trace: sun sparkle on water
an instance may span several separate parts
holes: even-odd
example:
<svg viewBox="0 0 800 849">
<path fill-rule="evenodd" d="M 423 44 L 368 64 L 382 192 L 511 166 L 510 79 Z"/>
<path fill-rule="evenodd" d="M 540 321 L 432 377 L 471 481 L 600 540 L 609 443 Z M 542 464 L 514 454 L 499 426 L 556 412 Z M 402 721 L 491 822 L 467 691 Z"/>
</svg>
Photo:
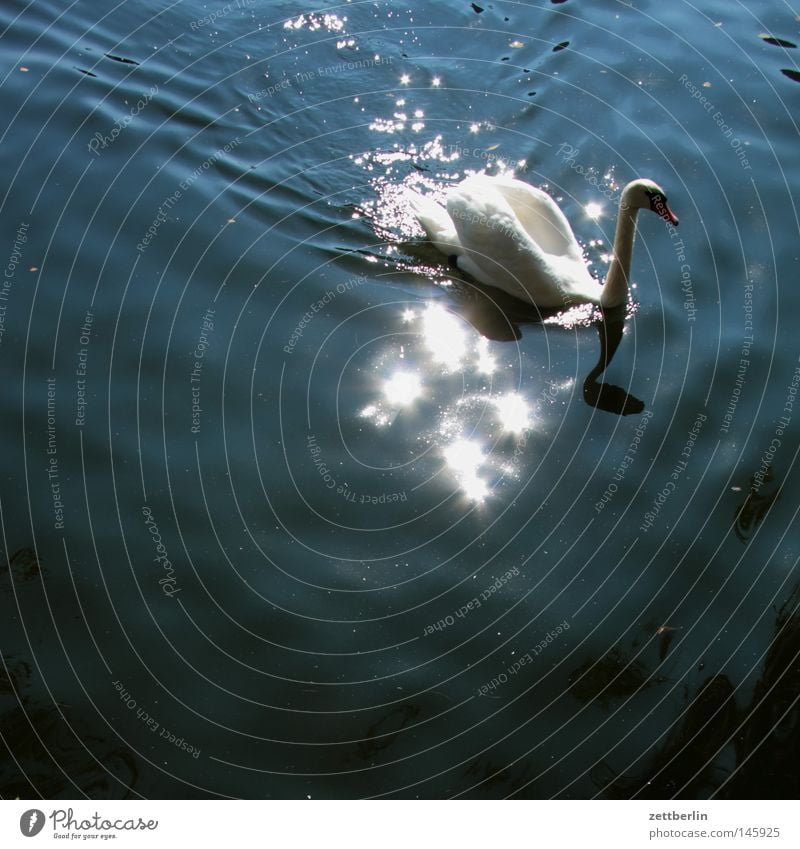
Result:
<svg viewBox="0 0 800 849">
<path fill-rule="evenodd" d="M 473 501 L 483 501 L 489 493 L 489 488 L 485 481 L 479 477 L 478 473 L 486 458 L 480 444 L 474 440 L 458 439 L 445 448 L 444 455 L 446 463 L 450 470 L 455 476 L 463 493 Z"/>
<path fill-rule="evenodd" d="M 522 396 L 516 393 L 510 393 L 495 400 L 495 405 L 503 430 L 514 433 L 519 433 L 530 427 L 530 410 L 528 404 Z"/>
<path fill-rule="evenodd" d="M 596 220 L 602 215 L 603 209 L 602 205 L 594 202 L 589 202 L 584 208 L 586 215 L 593 220 Z"/>
<path fill-rule="evenodd" d="M 432 355 L 434 361 L 451 370 L 458 368 L 467 352 L 467 339 L 466 334 L 458 319 L 442 307 L 436 304 L 432 304 L 424 311 L 422 331 L 426 346 Z"/>
<path fill-rule="evenodd" d="M 496 371 L 497 367 L 496 360 L 490 353 L 488 339 L 481 337 L 478 341 L 477 347 L 478 359 L 477 367 L 480 374 L 491 375 Z"/>
<path fill-rule="evenodd" d="M 397 371 L 384 383 L 382 391 L 388 402 L 393 406 L 408 406 L 422 394 L 422 384 L 419 376 L 413 373 L 404 371 Z"/>
</svg>

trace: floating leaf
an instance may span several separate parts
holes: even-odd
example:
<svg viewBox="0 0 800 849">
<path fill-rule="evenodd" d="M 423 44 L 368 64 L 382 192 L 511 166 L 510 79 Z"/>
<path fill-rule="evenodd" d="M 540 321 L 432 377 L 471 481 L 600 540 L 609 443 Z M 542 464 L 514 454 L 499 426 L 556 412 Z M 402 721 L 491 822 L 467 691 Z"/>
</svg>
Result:
<svg viewBox="0 0 800 849">
<path fill-rule="evenodd" d="M 569 46 L 569 42 L 567 41 L 566 41 L 558 43 L 553 49 L 553 52 L 557 52 L 564 49 Z"/>
<path fill-rule="evenodd" d="M 800 82 L 800 72 L 794 69 L 781 69 L 781 72 L 790 79 L 797 82 Z"/>
</svg>

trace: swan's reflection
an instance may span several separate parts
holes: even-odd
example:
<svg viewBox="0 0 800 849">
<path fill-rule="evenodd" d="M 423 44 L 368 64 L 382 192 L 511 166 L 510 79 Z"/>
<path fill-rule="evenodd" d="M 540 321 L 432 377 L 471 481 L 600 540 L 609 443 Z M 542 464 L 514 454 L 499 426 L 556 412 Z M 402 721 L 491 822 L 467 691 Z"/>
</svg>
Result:
<svg viewBox="0 0 800 849">
<path fill-rule="evenodd" d="M 487 339 L 499 341 L 512 341 L 521 339 L 520 325 L 556 322 L 568 326 L 564 315 L 557 309 L 547 310 L 528 304 L 501 291 L 465 282 L 463 286 L 453 288 L 451 307 Z M 570 323 L 575 324 L 594 325 L 598 332 L 600 351 L 597 363 L 584 380 L 583 395 L 588 405 L 619 415 L 639 414 L 644 408 L 643 402 L 620 387 L 605 383 L 597 383 L 598 379 L 610 364 L 623 336 L 627 307 L 623 306 L 602 311 L 590 306 L 581 306 L 570 310 Z"/>
<path fill-rule="evenodd" d="M 622 339 L 626 312 L 625 306 L 612 309 L 606 309 L 596 326 L 600 343 L 600 353 L 597 363 L 584 380 L 583 389 L 584 398 L 589 405 L 619 415 L 640 414 L 644 409 L 644 403 L 621 387 L 606 383 L 598 383 L 597 379 L 608 367 Z"/>
</svg>

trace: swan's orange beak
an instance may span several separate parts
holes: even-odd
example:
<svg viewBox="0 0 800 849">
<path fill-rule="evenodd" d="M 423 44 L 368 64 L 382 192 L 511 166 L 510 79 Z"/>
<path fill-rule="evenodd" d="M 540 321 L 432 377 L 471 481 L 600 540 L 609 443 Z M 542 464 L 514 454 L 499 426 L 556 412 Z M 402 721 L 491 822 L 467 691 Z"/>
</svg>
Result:
<svg viewBox="0 0 800 849">
<path fill-rule="evenodd" d="M 679 220 L 677 216 L 671 209 L 668 204 L 664 201 L 662 210 L 658 214 L 667 221 L 674 226 L 679 226 Z"/>
<path fill-rule="evenodd" d="M 660 195 L 652 195 L 650 202 L 652 211 L 653 211 L 673 226 L 678 226 L 680 220 L 671 209 L 665 197 Z"/>
</svg>

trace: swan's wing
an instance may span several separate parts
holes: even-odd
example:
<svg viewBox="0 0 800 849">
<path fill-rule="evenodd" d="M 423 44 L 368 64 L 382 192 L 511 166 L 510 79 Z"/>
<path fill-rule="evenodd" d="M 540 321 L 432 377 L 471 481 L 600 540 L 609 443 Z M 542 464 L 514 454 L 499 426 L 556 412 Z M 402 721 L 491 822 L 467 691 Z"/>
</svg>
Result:
<svg viewBox="0 0 800 849">
<path fill-rule="evenodd" d="M 415 191 L 409 191 L 409 198 L 412 209 L 431 242 L 443 253 L 448 256 L 460 253 L 461 247 L 453 221 L 443 206 L 428 196 L 423 195 Z"/>
<path fill-rule="evenodd" d="M 458 257 L 458 265 L 478 280 L 501 289 L 516 297 L 545 308 L 560 307 L 576 302 L 595 301 L 600 289 L 589 274 L 577 242 L 565 247 L 565 253 L 548 252 L 530 234 L 518 212 L 521 197 L 527 200 L 527 206 L 521 210 L 524 215 L 542 217 L 547 206 L 541 204 L 533 210 L 529 193 L 519 196 L 517 187 L 504 185 L 504 191 L 499 191 L 497 178 L 469 177 L 449 193 L 447 210 L 464 251 Z M 552 225 L 548 225 L 552 247 L 553 234 L 559 218 L 551 215 Z M 517 202 L 517 208 L 512 208 L 508 196 Z M 563 218 L 554 203 L 548 198 L 552 207 Z M 561 230 L 561 244 L 566 241 Z"/>
<path fill-rule="evenodd" d="M 520 221 L 521 226 L 545 253 L 565 257 L 571 260 L 583 262 L 583 252 L 564 213 L 547 193 L 522 181 L 508 177 L 498 176 L 490 179 L 495 188 L 506 200 Z"/>
<path fill-rule="evenodd" d="M 502 194 L 498 192 L 492 181 L 479 178 L 469 178 L 451 190 L 448 196 L 447 212 L 454 225 L 459 240 L 470 260 L 485 271 L 490 279 L 506 266 L 510 271 L 516 267 L 533 266 L 545 274 L 548 263 L 538 244 L 534 243 L 521 225 L 520 220 Z"/>
</svg>

